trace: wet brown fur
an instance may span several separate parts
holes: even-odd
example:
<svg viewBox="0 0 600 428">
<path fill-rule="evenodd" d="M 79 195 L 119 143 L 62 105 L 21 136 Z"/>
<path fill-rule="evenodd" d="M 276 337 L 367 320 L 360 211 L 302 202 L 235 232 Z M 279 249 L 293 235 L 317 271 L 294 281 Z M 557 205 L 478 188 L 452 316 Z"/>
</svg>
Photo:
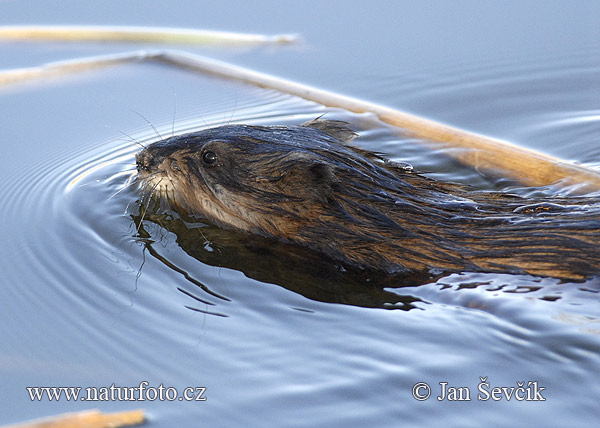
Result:
<svg viewBox="0 0 600 428">
<path fill-rule="evenodd" d="M 592 198 L 552 198 L 528 199 L 492 192 L 475 191 L 466 187 L 436 181 L 385 161 L 373 154 L 348 145 L 355 135 L 344 122 L 317 120 L 298 126 L 261 127 L 241 125 L 230 125 L 174 137 L 150 145 L 137 155 L 137 167 L 143 193 L 186 215 L 203 219 L 224 228 L 233 229 L 308 247 L 350 266 L 396 273 L 432 270 L 443 271 L 476 271 L 530 274 L 575 280 L 582 280 L 600 273 L 600 200 Z"/>
</svg>

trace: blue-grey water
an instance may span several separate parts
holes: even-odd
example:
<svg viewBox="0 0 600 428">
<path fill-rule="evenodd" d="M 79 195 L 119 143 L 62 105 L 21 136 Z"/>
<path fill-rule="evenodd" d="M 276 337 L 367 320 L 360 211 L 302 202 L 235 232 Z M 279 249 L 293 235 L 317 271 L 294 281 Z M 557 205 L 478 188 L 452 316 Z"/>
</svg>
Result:
<svg viewBox="0 0 600 428">
<path fill-rule="evenodd" d="M 321 292 L 328 282 L 312 279 L 302 284 L 254 279 L 244 273 L 243 260 L 216 247 L 211 238 L 220 231 L 206 227 L 200 251 L 192 253 L 173 231 L 147 218 L 139 228 L 134 221 L 138 196 L 131 181 L 137 142 L 222 123 L 297 124 L 322 114 L 353 123 L 362 136 L 354 142 L 440 179 L 472 184 L 480 189 L 532 191 L 493 181 L 446 158 L 443 147 L 436 150 L 406 139 L 372 116 L 327 109 L 293 97 L 153 64 L 140 63 L 67 77 L 0 87 L 0 139 L 2 144 L 0 254 L 0 424 L 92 408 L 108 412 L 143 408 L 155 427 L 341 427 L 450 427 L 563 426 L 596 427 L 600 416 L 600 282 L 571 283 L 528 276 L 462 272 L 410 287 L 388 287 L 383 295 L 344 289 Z M 592 1 L 316 2 L 85 2 L 81 1 L 0 1 L 0 24 L 116 24 L 178 26 L 264 33 L 300 33 L 305 41 L 298 46 L 233 49 L 179 46 L 175 47 L 383 104 L 506 140 L 600 169 L 600 4 Z M 104 401 L 30 400 L 26 387 L 136 387 L 145 380 L 149 387 L 204 387 L 206 401 Z M 1 69 L 38 65 L 50 61 L 139 49 L 131 44 L 86 43 L 0 43 Z M 481 377 L 494 387 L 538 386 L 537 400 L 478 400 Z M 470 401 L 436 400 L 444 383 L 470 393 Z M 413 386 L 421 381 L 433 387 L 430 399 L 419 401 L 412 396 Z"/>
</svg>

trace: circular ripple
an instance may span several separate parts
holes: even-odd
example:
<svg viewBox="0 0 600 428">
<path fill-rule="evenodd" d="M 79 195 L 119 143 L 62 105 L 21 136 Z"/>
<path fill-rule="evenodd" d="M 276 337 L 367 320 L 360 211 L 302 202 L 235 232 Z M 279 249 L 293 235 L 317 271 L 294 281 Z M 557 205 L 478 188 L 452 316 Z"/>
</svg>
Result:
<svg viewBox="0 0 600 428">
<path fill-rule="evenodd" d="M 224 113 L 218 112 L 204 117 L 180 120 L 175 128 L 171 123 L 149 126 L 143 130 L 132 132 L 117 140 L 99 143 L 95 148 L 51 153 L 43 159 L 13 170 L 12 176 L 5 180 L 2 197 L 5 203 L 7 220 L 4 226 L 20 232 L 8 235 L 5 244 L 19 253 L 18 266 L 11 266 L 9 257 L 0 260 L 7 286 L 2 288 L 0 295 L 16 307 L 41 308 L 44 313 L 60 313 L 65 329 L 78 325 L 69 335 L 84 336 L 108 352 L 116 350 L 114 344 L 127 341 L 126 333 L 139 335 L 147 340 L 156 337 L 155 327 L 135 324 L 135 332 L 116 332 L 109 328 L 98 328 L 98 323 L 105 323 L 107 314 L 111 314 L 109 324 L 120 318 L 127 318 L 138 312 L 151 312 L 166 295 L 173 299 L 173 292 L 180 300 L 153 316 L 170 335 L 182 328 L 173 312 L 191 304 L 204 308 L 208 312 L 220 313 L 177 291 L 179 284 L 188 282 L 182 275 L 150 259 L 142 244 L 137 241 L 135 226 L 129 214 L 136 202 L 137 195 L 133 180 L 135 169 L 135 155 L 141 144 L 147 144 L 159 138 L 221 124 Z M 264 102 L 240 106 L 226 118 L 226 122 L 263 123 L 295 123 L 322 115 L 323 107 L 285 96 L 271 94 Z M 16 311 L 9 316 L 16 325 L 32 322 L 28 311 Z M 182 252 L 176 248 L 163 248 L 161 241 L 160 251 L 165 251 L 168 258 L 188 260 L 186 254 L 172 255 L 169 251 Z M 130 351 L 119 348 L 120 357 L 132 360 L 136 358 Z M 207 301 L 226 302 L 207 293 L 202 299 Z M 65 340 L 75 340 L 67 334 Z M 215 276 L 211 267 L 209 277 Z M 155 262 L 159 269 L 151 268 Z"/>
</svg>

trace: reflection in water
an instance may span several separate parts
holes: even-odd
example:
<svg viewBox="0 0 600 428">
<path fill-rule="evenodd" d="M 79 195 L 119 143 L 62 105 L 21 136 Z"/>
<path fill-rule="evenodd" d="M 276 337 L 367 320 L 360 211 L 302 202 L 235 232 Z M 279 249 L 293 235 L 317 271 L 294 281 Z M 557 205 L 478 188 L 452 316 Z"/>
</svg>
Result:
<svg viewBox="0 0 600 428">
<path fill-rule="evenodd" d="M 275 241 L 255 235 L 244 234 L 220 229 L 214 226 L 188 223 L 182 219 L 163 214 L 147 214 L 143 220 L 152 222 L 176 235 L 176 242 L 188 255 L 205 264 L 236 270 L 244 273 L 248 277 L 264 283 L 276 284 L 312 300 L 331 303 L 345 304 L 364 307 L 410 310 L 416 308 L 415 303 L 423 301 L 419 298 L 408 295 L 399 295 L 385 289 L 417 286 L 434 281 L 436 277 L 427 273 L 407 275 L 390 275 L 378 272 L 369 272 L 347 269 L 318 253 L 305 248 Z M 155 242 L 138 214 L 132 217 L 138 231 L 138 237 L 150 254 L 172 269 L 183 275 L 204 292 L 221 299 L 227 299 L 217 294 L 161 255 L 154 247 Z M 215 305 L 195 295 L 189 296 L 205 304 Z"/>
<path fill-rule="evenodd" d="M 267 239 L 257 235 L 244 234 L 201 223 L 190 223 L 171 213 L 137 214 L 131 215 L 137 230 L 136 238 L 150 254 L 166 266 L 181 275 L 198 288 L 199 294 L 179 288 L 181 292 L 193 299 L 214 309 L 200 309 L 192 305 L 187 308 L 214 315 L 225 316 L 216 310 L 218 300 L 229 301 L 227 297 L 217 293 L 165 256 L 157 249 L 164 235 L 151 230 L 146 221 L 174 234 L 178 246 L 188 255 L 206 265 L 239 271 L 249 278 L 265 283 L 275 284 L 315 301 L 373 308 L 411 310 L 438 301 L 440 297 L 439 293 L 449 289 L 457 293 L 452 304 L 474 308 L 473 302 L 465 303 L 460 292 L 477 289 L 491 293 L 524 294 L 541 301 L 553 302 L 564 298 L 562 281 L 549 278 L 538 278 L 525 275 L 505 275 L 478 273 L 466 274 L 453 274 L 445 272 L 425 272 L 401 275 L 394 275 L 373 271 L 354 270 L 342 266 L 318 253 L 306 248 Z M 597 293 L 600 282 L 591 280 L 576 287 L 583 293 Z M 480 295 L 476 306 L 482 309 L 488 305 L 489 299 Z M 434 287 L 433 295 L 429 293 L 430 287 Z M 424 290 L 418 286 L 429 285 Z"/>
</svg>

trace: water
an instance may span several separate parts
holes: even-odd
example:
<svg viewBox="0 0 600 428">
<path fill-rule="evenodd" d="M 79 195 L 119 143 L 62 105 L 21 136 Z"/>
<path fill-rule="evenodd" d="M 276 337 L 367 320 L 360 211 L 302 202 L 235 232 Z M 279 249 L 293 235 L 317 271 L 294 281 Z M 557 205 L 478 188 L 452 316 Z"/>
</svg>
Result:
<svg viewBox="0 0 600 428">
<path fill-rule="evenodd" d="M 222 123 L 297 124 L 327 112 L 326 117 L 351 121 L 362 135 L 355 143 L 442 179 L 472 184 L 480 189 L 514 189 L 514 183 L 497 182 L 447 160 L 442 149 L 431 151 L 370 116 L 331 110 L 284 95 L 154 65 L 137 64 L 68 78 L 0 88 L 0 103 L 4 164 L 0 172 L 0 198 L 3 202 L 0 295 L 0 424 L 89 408 L 111 411 L 144 408 L 154 426 L 462 426 L 596 426 L 599 415 L 600 282 L 568 283 L 522 275 L 499 275 L 466 272 L 438 278 L 420 285 L 357 289 L 340 285 L 331 293 L 328 281 L 294 281 L 293 266 L 275 266 L 276 258 L 265 256 L 274 272 L 283 269 L 278 281 L 265 279 L 260 254 L 234 253 L 236 238 L 213 228 L 201 228 L 198 235 L 208 238 L 193 248 L 170 230 L 146 219 L 138 231 L 135 221 L 137 192 L 128 185 L 138 144 L 158 138 L 145 116 L 162 136 Z M 594 3 L 507 3 L 482 6 L 478 2 L 438 3 L 424 6 L 396 3 L 368 9 L 362 5 L 258 5 L 250 12 L 207 3 L 194 20 L 195 2 L 169 6 L 154 4 L 113 17 L 107 11 L 117 3 L 96 4 L 93 19 L 74 1 L 64 18 L 50 6 L 42 11 L 0 2 L 0 16 L 8 23 L 73 21 L 77 22 L 188 25 L 261 32 L 301 32 L 307 41 L 302 48 L 222 51 L 194 49 L 190 50 L 403 109 L 521 144 L 597 168 L 600 163 L 599 141 L 600 51 L 597 23 L 600 11 Z M 82 402 L 29 400 L 26 386 L 138 386 L 143 380 L 153 387 L 205 387 L 206 401 Z M 5 68 L 38 64 L 44 61 L 127 50 L 124 45 L 73 45 L 49 44 L 0 45 Z M 546 401 L 477 400 L 480 376 L 499 388 L 537 381 Z M 437 401 L 441 382 L 470 389 L 471 401 Z M 415 400 L 410 392 L 418 381 L 432 385 L 432 396 L 426 401 Z M 272 18 L 251 25 L 246 18 L 250 13 Z"/>
</svg>

